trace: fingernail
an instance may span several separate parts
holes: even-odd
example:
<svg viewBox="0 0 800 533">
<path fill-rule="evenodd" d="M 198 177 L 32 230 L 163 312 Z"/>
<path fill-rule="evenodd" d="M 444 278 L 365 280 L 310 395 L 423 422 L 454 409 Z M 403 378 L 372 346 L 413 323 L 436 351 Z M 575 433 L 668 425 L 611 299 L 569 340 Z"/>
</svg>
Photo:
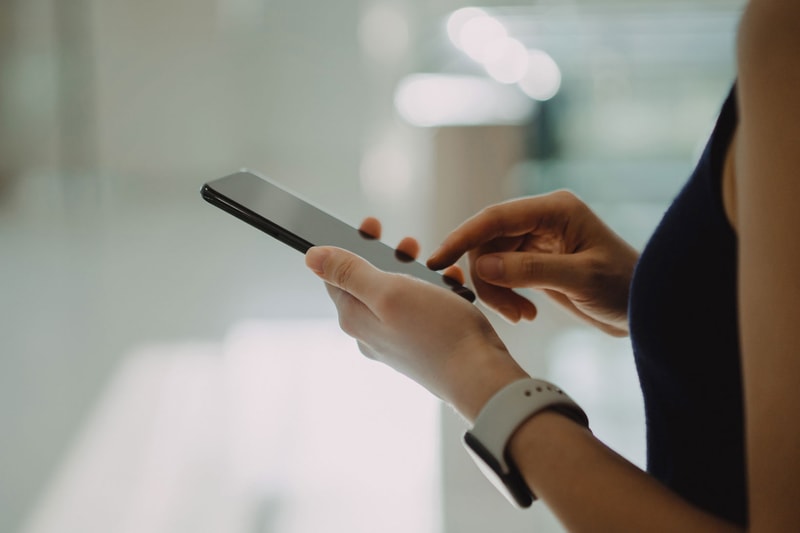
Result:
<svg viewBox="0 0 800 533">
<path fill-rule="evenodd" d="M 504 273 L 504 267 L 503 262 L 499 257 L 482 257 L 478 260 L 476 266 L 478 275 L 485 280 L 496 280 L 501 278 Z"/>
<path fill-rule="evenodd" d="M 325 261 L 329 255 L 329 251 L 327 250 L 316 247 L 312 247 L 306 252 L 305 257 L 306 266 L 316 273 L 317 275 L 322 276 L 324 272 L 323 267 Z"/>
</svg>

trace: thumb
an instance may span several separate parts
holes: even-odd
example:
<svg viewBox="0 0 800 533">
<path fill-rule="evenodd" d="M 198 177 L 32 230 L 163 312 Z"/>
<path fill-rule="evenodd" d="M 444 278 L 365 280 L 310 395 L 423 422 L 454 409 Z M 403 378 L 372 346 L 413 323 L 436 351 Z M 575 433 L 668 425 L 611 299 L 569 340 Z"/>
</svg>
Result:
<svg viewBox="0 0 800 533">
<path fill-rule="evenodd" d="M 306 265 L 326 282 L 351 294 L 363 302 L 367 301 L 370 295 L 375 295 L 381 286 L 380 279 L 381 271 L 359 256 L 340 248 L 327 246 L 319 246 L 308 249 L 305 256 Z"/>
<path fill-rule="evenodd" d="M 483 255 L 477 259 L 475 266 L 478 277 L 485 281 L 497 286 L 512 288 L 533 288 L 563 290 L 573 289 L 578 282 L 581 270 L 580 258 L 573 254 L 559 254 L 524 252 L 509 252 Z"/>
</svg>

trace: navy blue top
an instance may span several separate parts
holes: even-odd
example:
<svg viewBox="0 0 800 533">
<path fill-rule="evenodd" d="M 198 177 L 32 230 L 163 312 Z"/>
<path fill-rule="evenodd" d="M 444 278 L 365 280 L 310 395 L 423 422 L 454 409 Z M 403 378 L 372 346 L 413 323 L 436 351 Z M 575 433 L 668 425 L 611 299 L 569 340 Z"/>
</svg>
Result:
<svg viewBox="0 0 800 533">
<path fill-rule="evenodd" d="M 737 238 L 725 215 L 722 199 L 722 176 L 725 156 L 737 123 L 735 84 L 724 103 L 709 141 L 692 175 L 666 212 L 642 253 L 635 270 L 630 291 L 629 322 L 634 355 L 644 397 L 647 431 L 647 471 L 694 505 L 743 526 L 747 521 L 747 511 L 742 384 L 737 309 Z"/>
</svg>

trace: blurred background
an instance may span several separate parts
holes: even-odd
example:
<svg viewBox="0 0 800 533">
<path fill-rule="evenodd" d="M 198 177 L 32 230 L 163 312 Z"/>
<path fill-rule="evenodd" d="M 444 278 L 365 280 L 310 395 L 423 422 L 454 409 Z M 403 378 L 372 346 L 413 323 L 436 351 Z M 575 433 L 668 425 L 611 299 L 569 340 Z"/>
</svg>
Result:
<svg viewBox="0 0 800 533">
<path fill-rule="evenodd" d="M 353 341 L 339 331 L 332 306 L 320 282 L 303 267 L 301 255 L 202 201 L 202 183 L 246 167 L 270 177 L 356 226 L 368 214 L 381 217 L 387 244 L 414 234 L 428 254 L 450 229 L 483 206 L 508 198 L 568 187 L 583 197 L 614 229 L 640 248 L 693 167 L 734 77 L 734 36 L 743 1 L 489 1 L 471 6 L 454 0 L 205 0 L 115 1 L 2 0 L 0 15 L 0 533 L 216 532 L 237 533 L 562 531 L 545 506 L 514 510 L 483 478 L 459 444 L 465 423 L 423 389 L 359 354 Z M 530 295 L 541 309 L 537 321 L 513 327 L 486 312 L 525 369 L 557 382 L 585 406 L 597 435 L 631 461 L 644 467 L 644 429 L 640 392 L 626 339 L 612 339 L 587 328 L 537 294 Z"/>
</svg>

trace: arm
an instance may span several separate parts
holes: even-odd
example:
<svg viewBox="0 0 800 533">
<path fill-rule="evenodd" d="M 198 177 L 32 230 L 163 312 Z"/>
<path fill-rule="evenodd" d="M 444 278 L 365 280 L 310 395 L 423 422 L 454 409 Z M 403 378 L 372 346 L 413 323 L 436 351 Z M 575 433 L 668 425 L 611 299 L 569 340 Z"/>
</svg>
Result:
<svg viewBox="0 0 800 533">
<path fill-rule="evenodd" d="M 736 199 L 736 225 L 739 238 L 740 272 L 740 317 L 743 360 L 751 520 L 753 531 L 791 531 L 800 528 L 800 426 L 796 410 L 800 400 L 800 328 L 798 324 L 800 295 L 800 212 L 796 203 L 800 195 L 800 4 L 792 0 L 752 0 L 742 23 L 739 36 L 739 100 L 741 121 L 735 149 Z"/>
<path fill-rule="evenodd" d="M 358 256 L 338 248 L 314 247 L 306 253 L 306 264 L 324 280 L 339 313 L 340 324 L 345 332 L 356 338 L 363 353 L 390 366 L 409 377 L 452 406 L 469 422 L 474 421 L 483 405 L 504 386 L 528 375 L 515 362 L 486 319 L 475 306 L 449 291 L 409 277 L 380 271 Z M 571 531 L 666 531 L 697 532 L 736 531 L 727 524 L 690 506 L 632 464 L 607 448 L 589 432 L 561 415 L 545 412 L 530 418 L 515 434 L 510 443 L 510 451 L 529 485 Z"/>
<path fill-rule="evenodd" d="M 790 1 L 754 1 L 743 20 L 739 51 L 741 121 L 733 149 L 737 207 L 734 221 L 740 240 L 740 315 L 746 410 L 751 531 L 795 531 L 800 523 L 800 427 L 795 414 L 800 401 L 800 333 L 796 308 L 800 298 L 800 213 L 795 200 L 800 197 L 800 111 L 797 104 L 800 93 L 800 66 L 794 52 L 800 49 L 800 5 Z M 405 277 L 381 272 L 357 257 L 339 249 L 310 249 L 306 263 L 326 281 L 346 332 L 357 338 L 364 353 L 388 364 L 428 388 L 471 421 L 493 393 L 524 374 L 474 306 L 443 290 Z M 510 452 L 529 485 L 571 531 L 737 531 L 733 526 L 693 507 L 608 448 L 587 431 L 560 415 L 546 412 L 527 420 L 510 440 Z M 504 302 L 524 306 L 507 293 L 489 291 L 494 307 Z M 508 220 L 498 216 L 492 238 L 476 243 L 479 247 L 501 236 Z M 458 259 L 437 254 L 428 263 L 439 268 Z M 565 286 L 557 275 L 557 287 Z"/>
<path fill-rule="evenodd" d="M 551 412 L 546 412 L 532 418 L 519 429 L 509 443 L 509 450 L 530 487 L 553 512 L 570 532 L 660 532 L 705 533 L 738 531 L 736 527 L 694 507 L 663 486 L 659 482 L 607 447 L 589 432 L 565 417 Z"/>
<path fill-rule="evenodd" d="M 743 20 L 739 40 L 739 82 L 740 122 L 731 154 L 735 177 L 734 223 L 739 239 L 739 287 L 748 459 L 750 531 L 796 531 L 800 522 L 800 427 L 796 409 L 800 402 L 800 333 L 797 306 L 800 296 L 800 214 L 796 202 L 800 195 L 800 62 L 796 53 L 800 48 L 800 3 L 787 1 L 752 1 Z M 667 531 L 721 531 L 732 529 L 680 501 L 565 419 L 553 415 L 533 418 L 512 438 L 511 449 L 531 485 L 572 531 L 620 530 L 615 524 L 626 524 L 625 529 L 651 531 L 660 524 Z"/>
</svg>

